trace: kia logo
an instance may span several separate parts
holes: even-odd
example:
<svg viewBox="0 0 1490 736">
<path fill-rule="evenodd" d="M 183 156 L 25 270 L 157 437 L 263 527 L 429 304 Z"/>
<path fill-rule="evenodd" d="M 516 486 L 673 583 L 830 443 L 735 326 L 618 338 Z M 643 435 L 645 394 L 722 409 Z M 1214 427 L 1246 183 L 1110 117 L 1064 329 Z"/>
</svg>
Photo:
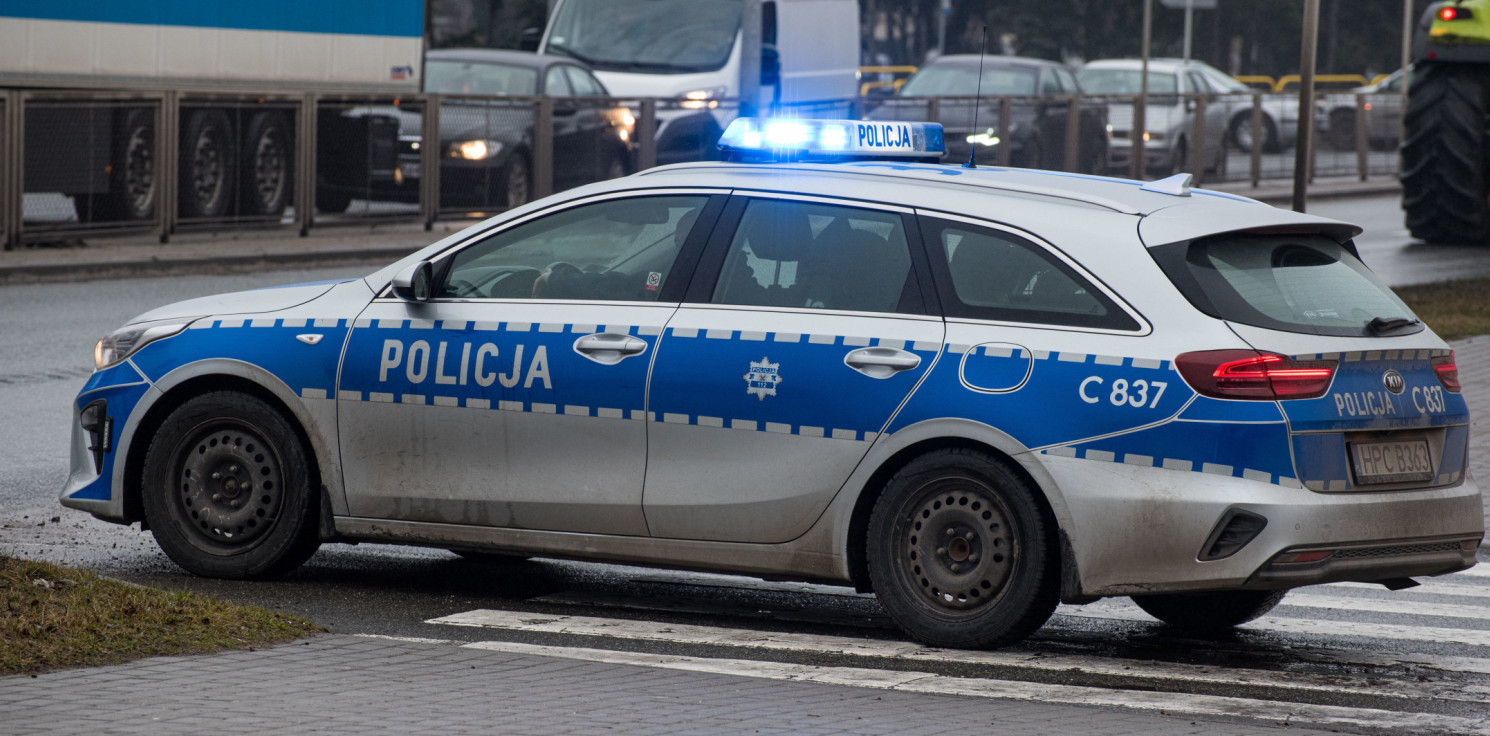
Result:
<svg viewBox="0 0 1490 736">
<path fill-rule="evenodd" d="M 1405 378 L 1397 370 L 1388 370 L 1383 375 L 1383 385 L 1391 394 L 1401 394 L 1405 389 Z"/>
</svg>

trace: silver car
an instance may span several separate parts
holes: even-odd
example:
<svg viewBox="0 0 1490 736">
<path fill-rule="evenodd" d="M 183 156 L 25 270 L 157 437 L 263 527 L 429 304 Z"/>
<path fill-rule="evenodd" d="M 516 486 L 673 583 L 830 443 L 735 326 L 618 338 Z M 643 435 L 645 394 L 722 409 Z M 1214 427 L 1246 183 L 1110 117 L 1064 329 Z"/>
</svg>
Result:
<svg viewBox="0 0 1490 736">
<path fill-rule="evenodd" d="M 1126 595 L 1165 622 L 1197 628 L 1229 627 L 1265 613 L 1292 587 L 1350 579 L 1405 588 L 1405 579 L 1469 568 L 1484 534 L 1481 492 L 1465 472 L 1470 420 L 1452 351 L 1355 257 L 1355 226 L 1188 186 L 1188 175 L 1149 183 L 1029 170 L 941 165 L 944 132 L 935 123 L 739 119 L 721 138 L 723 161 L 662 167 L 550 196 L 468 228 L 364 277 L 193 299 L 144 313 L 97 343 L 95 371 L 74 401 L 70 472 L 61 503 L 113 522 L 143 522 L 170 558 L 197 575 L 261 579 L 294 570 L 326 542 L 395 542 L 487 554 L 579 558 L 834 583 L 873 592 L 907 633 L 934 646 L 991 647 L 1015 642 L 1041 627 L 1058 605 Z"/>
</svg>

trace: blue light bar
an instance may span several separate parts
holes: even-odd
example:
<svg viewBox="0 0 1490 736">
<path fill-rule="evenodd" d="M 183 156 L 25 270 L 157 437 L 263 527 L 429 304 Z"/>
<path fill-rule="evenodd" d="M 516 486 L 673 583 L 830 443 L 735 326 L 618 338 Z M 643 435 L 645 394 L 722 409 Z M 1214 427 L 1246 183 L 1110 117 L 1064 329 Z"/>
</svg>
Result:
<svg viewBox="0 0 1490 736">
<path fill-rule="evenodd" d="M 942 125 L 934 123 L 881 121 L 736 118 L 725 130 L 718 144 L 726 160 L 759 161 L 799 161 L 876 158 L 891 159 L 940 159 L 946 150 Z"/>
</svg>

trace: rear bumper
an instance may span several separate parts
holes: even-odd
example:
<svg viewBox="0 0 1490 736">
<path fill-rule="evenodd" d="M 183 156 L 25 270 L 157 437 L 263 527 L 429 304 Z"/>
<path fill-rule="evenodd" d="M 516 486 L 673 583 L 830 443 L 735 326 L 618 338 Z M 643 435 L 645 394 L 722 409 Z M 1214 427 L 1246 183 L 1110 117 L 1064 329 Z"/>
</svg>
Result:
<svg viewBox="0 0 1490 736">
<path fill-rule="evenodd" d="M 1484 533 L 1484 509 L 1480 490 L 1472 480 L 1426 490 L 1359 493 L 1320 493 L 1298 487 L 1236 477 L 1062 457 L 1039 455 L 1041 462 L 1059 487 L 1067 513 L 1064 530 L 1071 542 L 1083 595 L 1103 596 L 1192 591 L 1283 588 L 1346 580 L 1366 582 L 1449 573 L 1474 565 L 1476 548 Z M 1239 549 L 1219 559 L 1201 559 L 1220 522 L 1231 509 L 1243 510 L 1268 520 L 1263 530 Z M 1308 550 L 1332 550 L 1336 553 L 1314 563 L 1281 564 L 1275 561 L 1282 553 Z"/>
</svg>

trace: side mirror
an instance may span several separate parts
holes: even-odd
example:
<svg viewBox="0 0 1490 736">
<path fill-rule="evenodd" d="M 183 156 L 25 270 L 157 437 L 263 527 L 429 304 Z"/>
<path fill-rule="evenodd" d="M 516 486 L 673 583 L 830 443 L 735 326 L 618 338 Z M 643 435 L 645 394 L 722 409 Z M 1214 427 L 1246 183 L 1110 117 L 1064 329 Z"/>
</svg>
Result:
<svg viewBox="0 0 1490 736">
<path fill-rule="evenodd" d="M 534 27 L 529 27 L 522 30 L 520 37 L 520 49 L 524 51 L 537 51 L 541 39 L 542 33 L 541 29 Z"/>
<path fill-rule="evenodd" d="M 427 261 L 422 261 L 405 268 L 396 274 L 393 279 L 391 285 L 393 295 L 403 301 L 419 303 L 427 302 L 432 297 L 432 265 Z"/>
</svg>

